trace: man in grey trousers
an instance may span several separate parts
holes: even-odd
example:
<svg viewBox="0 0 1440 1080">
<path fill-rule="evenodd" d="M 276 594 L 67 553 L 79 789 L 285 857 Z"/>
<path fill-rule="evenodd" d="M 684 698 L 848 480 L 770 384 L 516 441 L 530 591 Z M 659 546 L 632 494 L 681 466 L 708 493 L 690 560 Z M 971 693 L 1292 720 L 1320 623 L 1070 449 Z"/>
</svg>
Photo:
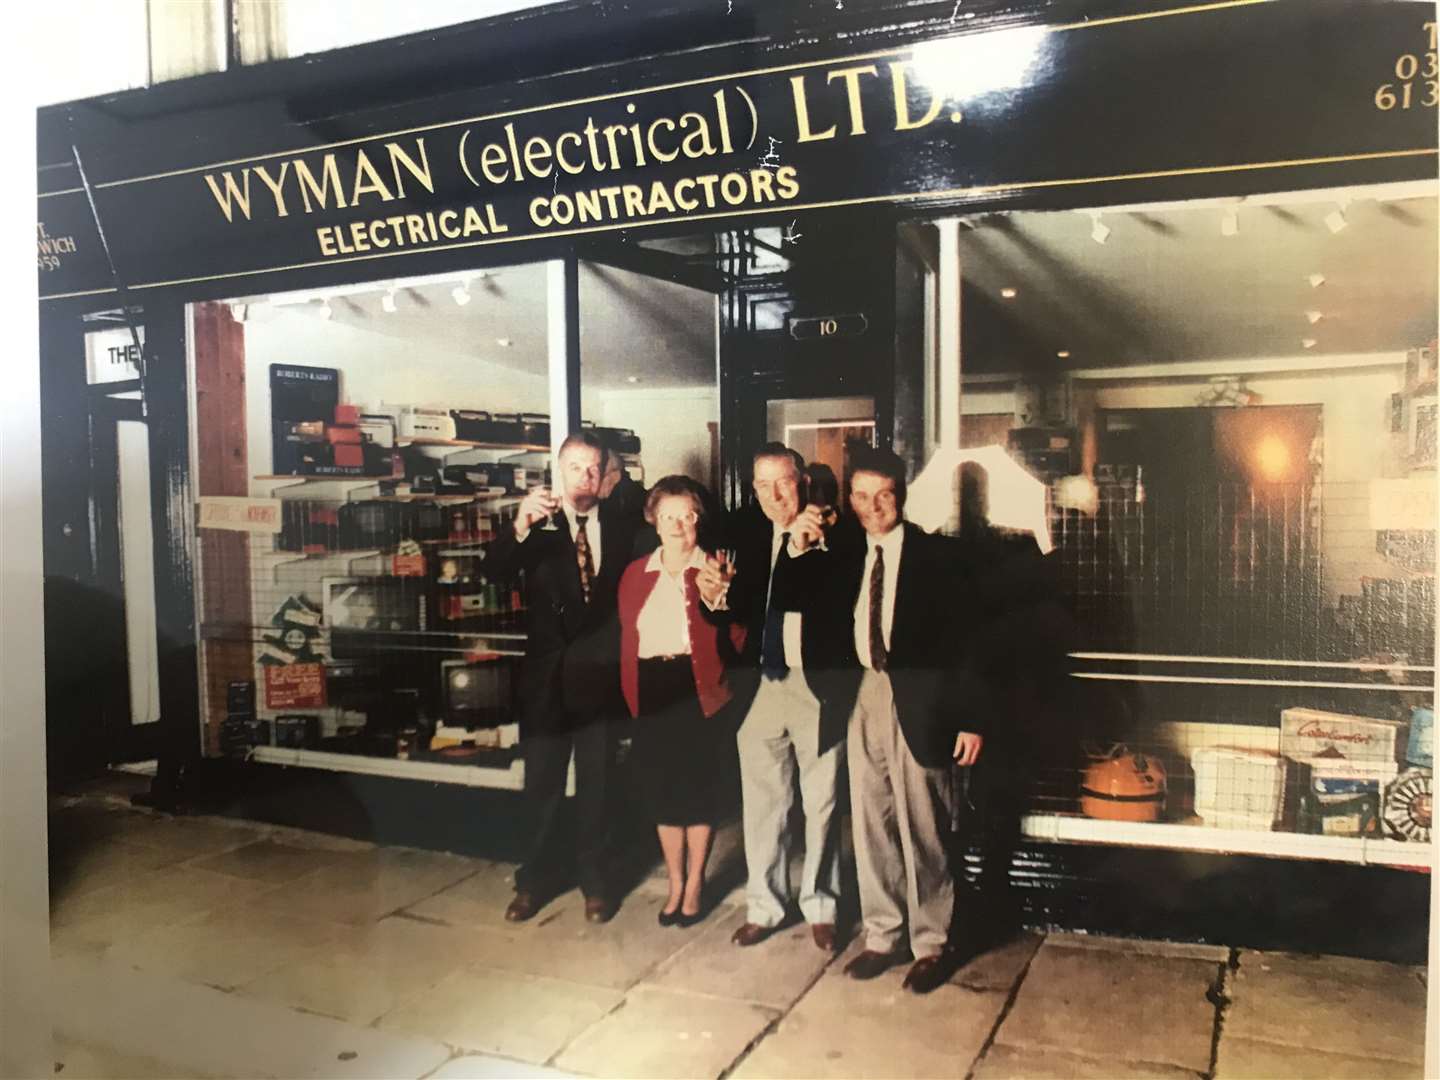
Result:
<svg viewBox="0 0 1440 1080">
<path fill-rule="evenodd" d="M 737 736 L 741 773 L 745 851 L 748 871 L 747 920 L 732 936 L 738 946 L 760 944 L 785 922 L 795 900 L 820 950 L 834 951 L 839 874 L 835 814 L 837 788 L 843 768 L 844 736 L 850 702 L 834 695 L 825 678 L 836 669 L 817 663 L 816 634 L 799 610 L 803 597 L 796 591 L 796 564 L 805 563 L 806 578 L 822 575 L 829 552 L 821 549 L 824 533 L 819 507 L 805 506 L 800 455 L 777 442 L 763 446 L 753 458 L 752 482 L 757 502 L 733 515 L 727 532 L 735 553 L 735 575 L 726 602 L 747 627 L 747 640 L 736 681 L 751 700 Z M 789 819 L 797 773 L 803 811 L 805 852 L 798 890 L 791 884 Z"/>
</svg>

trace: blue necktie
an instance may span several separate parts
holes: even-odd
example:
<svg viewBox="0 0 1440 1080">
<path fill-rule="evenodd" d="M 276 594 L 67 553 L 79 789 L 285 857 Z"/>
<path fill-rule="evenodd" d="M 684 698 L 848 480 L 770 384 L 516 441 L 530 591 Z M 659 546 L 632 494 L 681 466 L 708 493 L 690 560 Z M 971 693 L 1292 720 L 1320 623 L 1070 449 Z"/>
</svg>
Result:
<svg viewBox="0 0 1440 1080">
<path fill-rule="evenodd" d="M 787 549 L 789 532 L 781 535 L 779 555 L 772 571 L 769 594 L 771 602 L 767 603 L 761 646 L 761 672 L 766 679 L 781 679 L 789 670 L 785 657 L 784 642 L 784 611 L 773 603 L 775 593 L 774 580 L 780 569 L 780 565 L 788 556 Z"/>
</svg>

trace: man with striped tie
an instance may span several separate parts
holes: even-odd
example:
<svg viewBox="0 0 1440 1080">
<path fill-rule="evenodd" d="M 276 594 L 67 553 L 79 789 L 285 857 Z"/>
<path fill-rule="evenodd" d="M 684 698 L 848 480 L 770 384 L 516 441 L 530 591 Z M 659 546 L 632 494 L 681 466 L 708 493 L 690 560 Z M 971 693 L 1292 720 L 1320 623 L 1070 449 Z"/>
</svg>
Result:
<svg viewBox="0 0 1440 1080">
<path fill-rule="evenodd" d="M 952 942 L 956 887 L 949 858 L 957 808 L 955 765 L 971 766 L 981 757 L 986 721 L 985 695 L 973 693 L 965 663 L 976 618 L 973 585 L 957 542 L 903 521 L 906 486 L 904 463 L 895 453 L 866 448 L 851 457 L 850 505 L 865 535 L 838 554 L 832 623 L 848 641 L 861 677 L 846 740 L 853 832 L 865 948 L 845 968 L 854 979 L 872 979 L 903 959 L 906 930 L 914 962 L 903 983 L 908 990 L 925 994 L 947 981 L 957 961 Z"/>
</svg>

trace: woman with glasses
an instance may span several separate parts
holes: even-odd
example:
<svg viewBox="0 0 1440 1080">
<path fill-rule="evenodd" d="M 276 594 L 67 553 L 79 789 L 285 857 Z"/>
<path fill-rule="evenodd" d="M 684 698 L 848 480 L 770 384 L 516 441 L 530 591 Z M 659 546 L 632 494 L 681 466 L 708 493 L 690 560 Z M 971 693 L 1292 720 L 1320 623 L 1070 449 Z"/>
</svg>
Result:
<svg viewBox="0 0 1440 1080">
<path fill-rule="evenodd" d="M 658 532 L 660 548 L 628 565 L 619 585 L 618 609 L 621 631 L 621 685 L 629 708 L 637 723 L 630 757 L 642 799 L 656 825 L 669 883 L 669 895 L 659 915 L 660 925 L 690 927 L 701 920 L 705 868 L 721 800 L 719 764 L 734 734 L 719 714 L 731 699 L 726 666 L 736 653 L 731 621 L 723 603 L 733 569 L 727 561 L 706 555 L 696 542 L 703 525 L 708 494 L 700 484 L 679 475 L 661 478 L 648 493 L 643 514 Z"/>
</svg>

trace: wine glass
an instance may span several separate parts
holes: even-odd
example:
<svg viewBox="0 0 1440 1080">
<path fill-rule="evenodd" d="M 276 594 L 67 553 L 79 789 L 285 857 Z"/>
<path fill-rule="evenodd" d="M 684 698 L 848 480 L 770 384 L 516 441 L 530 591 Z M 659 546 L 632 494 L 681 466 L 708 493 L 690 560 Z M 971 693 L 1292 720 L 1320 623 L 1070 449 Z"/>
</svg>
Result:
<svg viewBox="0 0 1440 1080">
<path fill-rule="evenodd" d="M 547 501 L 551 504 L 552 508 L 547 516 L 544 524 L 540 527 L 540 531 L 558 531 L 559 527 L 556 521 L 556 513 L 559 508 L 559 502 L 554 496 L 549 486 L 538 489 L 543 492 Z"/>
</svg>

